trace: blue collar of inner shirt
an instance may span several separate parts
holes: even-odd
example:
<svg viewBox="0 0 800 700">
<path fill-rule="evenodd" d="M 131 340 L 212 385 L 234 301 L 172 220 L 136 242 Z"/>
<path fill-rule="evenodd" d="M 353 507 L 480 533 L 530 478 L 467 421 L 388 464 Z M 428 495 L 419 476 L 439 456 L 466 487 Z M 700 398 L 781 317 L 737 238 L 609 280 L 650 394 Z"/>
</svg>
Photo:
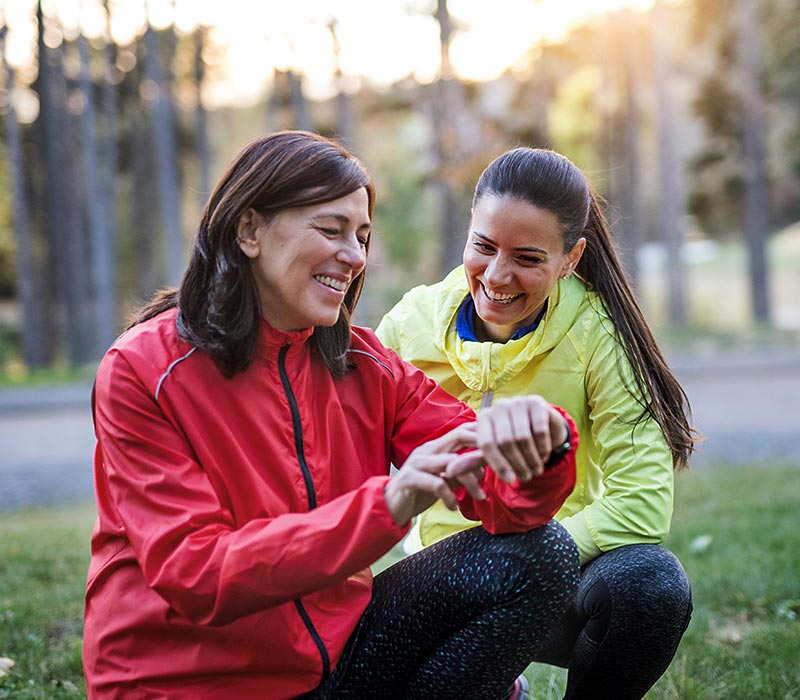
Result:
<svg viewBox="0 0 800 700">
<path fill-rule="evenodd" d="M 459 338 L 463 341 L 479 342 L 475 334 L 474 321 L 474 302 L 471 295 L 467 295 L 458 310 L 456 322 L 456 327 Z M 547 299 L 541 311 L 531 324 L 517 330 L 513 333 L 509 340 L 517 340 L 536 329 L 545 315 L 547 308 Z"/>
</svg>

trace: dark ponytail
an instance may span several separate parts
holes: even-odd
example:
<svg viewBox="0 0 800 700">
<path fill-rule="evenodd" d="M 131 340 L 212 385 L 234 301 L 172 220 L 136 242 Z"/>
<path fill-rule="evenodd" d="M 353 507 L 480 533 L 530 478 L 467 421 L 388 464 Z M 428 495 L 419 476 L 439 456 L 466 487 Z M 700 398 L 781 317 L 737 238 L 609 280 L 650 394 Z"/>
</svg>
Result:
<svg viewBox="0 0 800 700">
<path fill-rule="evenodd" d="M 687 396 L 668 366 L 642 313 L 633 291 L 625 275 L 610 234 L 608 225 L 596 194 L 590 190 L 590 204 L 588 220 L 582 236 L 586 239 L 586 246 L 575 271 L 600 298 L 615 327 L 618 341 L 631 367 L 636 390 L 631 392 L 641 404 L 643 411 L 640 420 L 649 414 L 661 427 L 671 451 L 675 468 L 679 470 L 685 468 L 694 449 L 695 432 L 690 425 L 691 410 Z"/>
</svg>

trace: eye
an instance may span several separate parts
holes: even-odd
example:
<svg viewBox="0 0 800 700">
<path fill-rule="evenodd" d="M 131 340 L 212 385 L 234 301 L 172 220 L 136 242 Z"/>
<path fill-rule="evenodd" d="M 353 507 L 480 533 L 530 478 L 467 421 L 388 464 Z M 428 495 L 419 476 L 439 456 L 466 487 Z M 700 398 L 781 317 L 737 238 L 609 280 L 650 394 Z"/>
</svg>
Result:
<svg viewBox="0 0 800 700">
<path fill-rule="evenodd" d="M 532 256 L 518 256 L 517 260 L 524 265 L 531 266 L 538 265 L 544 262 L 541 258 Z"/>
<path fill-rule="evenodd" d="M 334 237 L 338 235 L 338 230 L 324 227 L 320 226 L 316 226 L 317 230 L 329 237 Z"/>
<path fill-rule="evenodd" d="M 366 247 L 369 241 L 369 234 L 365 235 L 358 236 L 358 241 L 359 243 L 362 247 Z"/>
<path fill-rule="evenodd" d="M 477 249 L 481 251 L 486 253 L 490 253 L 494 252 L 494 247 L 477 239 L 473 241 L 473 246 Z"/>
</svg>

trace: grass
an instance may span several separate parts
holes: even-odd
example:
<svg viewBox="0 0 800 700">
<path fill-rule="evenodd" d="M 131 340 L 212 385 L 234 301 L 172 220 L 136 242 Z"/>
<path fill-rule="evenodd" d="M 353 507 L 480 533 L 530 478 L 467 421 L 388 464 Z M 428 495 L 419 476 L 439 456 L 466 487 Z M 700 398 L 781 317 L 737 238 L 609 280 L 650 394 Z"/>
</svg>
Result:
<svg viewBox="0 0 800 700">
<path fill-rule="evenodd" d="M 705 468 L 682 474 L 677 480 L 677 496 L 672 532 L 666 545 L 681 559 L 693 588 L 694 611 L 691 624 L 668 671 L 647 695 L 648 700 L 739 700 L 800 698 L 800 533 L 797 516 L 800 500 L 800 468 L 796 465 L 764 467 Z M 538 699 L 561 698 L 566 674 L 563 670 L 534 664 L 528 671 Z"/>
<path fill-rule="evenodd" d="M 768 466 L 699 468 L 677 478 L 676 510 L 668 546 L 681 558 L 693 586 L 695 610 L 690 626 L 667 673 L 648 694 L 648 699 L 693 700 L 800 699 L 800 530 L 797 526 L 797 513 L 800 506 L 800 468 L 797 464 Z M 0 678 L 0 697 L 24 700 L 85 698 L 80 659 L 82 601 L 88 557 L 88 541 L 94 515 L 92 506 L 75 506 L 61 509 L 0 512 L 0 657 L 9 657 L 17 663 L 8 675 Z M 533 683 L 536 699 L 562 698 L 565 671 L 533 664 L 527 672 Z M 395 550 L 376 565 L 382 568 L 398 556 Z"/>
<path fill-rule="evenodd" d="M 94 517 L 93 505 L 67 508 L 0 512 L 0 656 L 12 659 L 16 664 L 8 675 L 0 678 L 0 697 L 18 700 L 56 700 L 86 697 L 82 674 L 81 651 L 83 596 L 89 557 L 89 538 Z"/>
</svg>

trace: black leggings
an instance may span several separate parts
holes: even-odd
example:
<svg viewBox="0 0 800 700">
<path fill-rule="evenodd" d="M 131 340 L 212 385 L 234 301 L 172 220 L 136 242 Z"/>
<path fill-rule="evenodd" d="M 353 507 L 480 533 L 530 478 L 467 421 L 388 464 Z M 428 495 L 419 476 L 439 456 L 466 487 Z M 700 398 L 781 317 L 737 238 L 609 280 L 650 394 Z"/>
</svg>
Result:
<svg viewBox="0 0 800 700">
<path fill-rule="evenodd" d="M 564 614 L 575 595 L 579 571 L 576 546 L 562 526 L 554 522 L 527 533 L 493 536 L 478 527 L 459 533 L 406 558 L 376 576 L 371 600 L 329 680 L 306 698 L 418 698 L 491 700 L 505 697 L 517 676 L 525 669 Z"/>
<path fill-rule="evenodd" d="M 621 547 L 603 554 L 583 567 L 578 592 L 564 619 L 552 636 L 533 658 L 538 661 L 568 668 L 566 699 L 640 699 L 666 670 L 689 623 L 692 607 L 690 586 L 680 563 L 674 555 L 661 546 L 640 544 Z"/>
</svg>

